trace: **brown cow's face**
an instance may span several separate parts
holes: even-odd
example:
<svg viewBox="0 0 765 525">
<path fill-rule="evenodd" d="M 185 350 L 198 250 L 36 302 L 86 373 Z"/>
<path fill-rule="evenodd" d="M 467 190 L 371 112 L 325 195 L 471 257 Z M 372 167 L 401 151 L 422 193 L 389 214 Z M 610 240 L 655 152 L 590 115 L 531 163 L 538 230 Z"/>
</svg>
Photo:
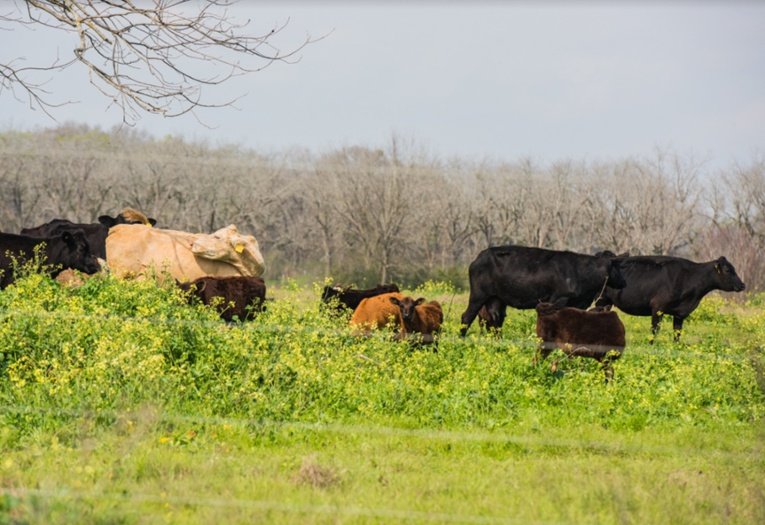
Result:
<svg viewBox="0 0 765 525">
<path fill-rule="evenodd" d="M 423 298 L 419 298 L 416 300 L 408 296 L 399 301 L 395 296 L 390 298 L 390 302 L 398 306 L 403 320 L 406 323 L 411 323 L 415 316 L 416 312 L 416 306 L 421 304 L 426 300 Z"/>
</svg>

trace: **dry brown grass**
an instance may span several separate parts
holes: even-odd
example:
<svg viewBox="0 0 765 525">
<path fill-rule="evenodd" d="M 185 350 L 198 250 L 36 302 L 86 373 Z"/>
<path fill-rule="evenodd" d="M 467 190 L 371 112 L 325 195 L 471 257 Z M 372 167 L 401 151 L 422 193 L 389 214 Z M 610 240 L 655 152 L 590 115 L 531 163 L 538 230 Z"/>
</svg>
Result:
<svg viewBox="0 0 765 525">
<path fill-rule="evenodd" d="M 299 485 L 306 485 L 320 489 L 327 489 L 335 486 L 339 484 L 341 480 L 339 474 L 333 469 L 322 465 L 317 462 L 316 457 L 312 455 L 304 458 L 300 468 L 293 478 L 294 482 Z"/>
</svg>

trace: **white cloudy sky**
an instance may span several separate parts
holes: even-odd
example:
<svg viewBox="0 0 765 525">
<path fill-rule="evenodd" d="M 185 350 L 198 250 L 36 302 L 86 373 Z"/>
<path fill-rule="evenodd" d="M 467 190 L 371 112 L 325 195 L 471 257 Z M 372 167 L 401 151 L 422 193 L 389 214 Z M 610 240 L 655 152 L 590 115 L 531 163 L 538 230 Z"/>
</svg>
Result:
<svg viewBox="0 0 765 525">
<path fill-rule="evenodd" d="M 306 35 L 330 35 L 305 49 L 299 64 L 278 64 L 226 86 L 216 97 L 247 95 L 237 103 L 239 110 L 221 109 L 201 113 L 204 122 L 217 128 L 210 130 L 192 118 L 168 119 L 147 115 L 136 126 L 158 135 L 173 133 L 217 143 L 236 143 L 259 149 L 278 150 L 297 145 L 319 151 L 348 144 L 383 145 L 393 132 L 414 139 L 441 156 L 486 157 L 511 160 L 528 155 L 544 161 L 563 158 L 604 159 L 651 152 L 657 145 L 706 159 L 714 166 L 747 161 L 765 152 L 765 2 L 616 2 L 565 3 L 379 2 L 259 2 L 244 0 L 231 12 L 253 20 L 253 31 L 261 32 L 290 18 L 289 26 L 277 41 L 285 50 Z M 80 101 L 54 111 L 58 120 L 83 122 L 108 128 L 122 120 L 119 111 L 107 109 L 108 101 L 91 88 L 81 68 L 52 78 L 47 88 L 62 98 Z M 0 63 L 21 51 L 29 63 L 39 57 L 71 54 L 71 37 L 63 39 L 49 30 L 27 31 L 0 31 Z M 25 129 L 56 124 L 4 92 L 0 94 L 0 126 Z"/>
</svg>

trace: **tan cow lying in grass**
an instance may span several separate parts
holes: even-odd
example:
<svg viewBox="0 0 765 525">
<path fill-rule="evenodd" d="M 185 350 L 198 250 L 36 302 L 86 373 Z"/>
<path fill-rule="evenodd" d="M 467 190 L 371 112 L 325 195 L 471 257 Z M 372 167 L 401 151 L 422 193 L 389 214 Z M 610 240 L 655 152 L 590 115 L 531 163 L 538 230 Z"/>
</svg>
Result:
<svg viewBox="0 0 765 525">
<path fill-rule="evenodd" d="M 243 276 L 252 277 L 260 276 L 264 270 L 264 261 L 256 239 L 252 236 L 240 234 L 234 224 L 210 234 L 203 234 L 153 228 L 145 225 L 119 225 L 111 228 L 106 241 L 107 264 L 111 272 L 120 277 L 140 277 L 154 272 L 161 281 L 165 272 L 178 281 L 185 282 L 208 276 L 221 277 Z"/>
</svg>

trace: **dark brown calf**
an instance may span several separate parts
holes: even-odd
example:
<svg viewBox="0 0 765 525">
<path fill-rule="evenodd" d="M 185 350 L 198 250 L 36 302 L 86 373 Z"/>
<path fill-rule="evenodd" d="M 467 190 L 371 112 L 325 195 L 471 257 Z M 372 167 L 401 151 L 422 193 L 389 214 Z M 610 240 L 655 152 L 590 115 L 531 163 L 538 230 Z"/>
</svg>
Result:
<svg viewBox="0 0 765 525">
<path fill-rule="evenodd" d="M 253 318 L 255 312 L 262 311 L 266 293 L 266 286 L 263 279 L 258 277 L 243 277 L 202 277 L 188 283 L 177 283 L 185 291 L 191 291 L 191 297 L 196 297 L 208 306 L 213 305 L 216 298 L 222 298 L 215 305 L 222 319 L 230 323 L 235 315 L 242 321 Z"/>
<path fill-rule="evenodd" d="M 612 362 L 620 357 L 626 344 L 624 326 L 616 313 L 611 311 L 589 311 L 568 307 L 557 307 L 550 303 L 539 303 L 536 308 L 537 314 L 536 334 L 542 340 L 539 351 L 542 361 L 555 349 L 560 349 L 569 356 L 589 357 L 601 362 L 608 382 L 613 376 Z M 558 365 L 554 362 L 553 369 Z"/>
<path fill-rule="evenodd" d="M 425 304 L 425 298 L 419 298 L 415 300 L 411 297 L 407 296 L 400 299 L 398 297 L 392 296 L 389 301 L 399 308 L 401 322 L 398 337 L 401 339 L 409 338 L 410 334 L 417 333 L 421 334 L 417 341 L 422 344 L 429 344 L 434 343 L 434 336 L 440 329 L 443 322 L 443 313 L 440 304 L 436 301 L 431 301 Z"/>
</svg>

